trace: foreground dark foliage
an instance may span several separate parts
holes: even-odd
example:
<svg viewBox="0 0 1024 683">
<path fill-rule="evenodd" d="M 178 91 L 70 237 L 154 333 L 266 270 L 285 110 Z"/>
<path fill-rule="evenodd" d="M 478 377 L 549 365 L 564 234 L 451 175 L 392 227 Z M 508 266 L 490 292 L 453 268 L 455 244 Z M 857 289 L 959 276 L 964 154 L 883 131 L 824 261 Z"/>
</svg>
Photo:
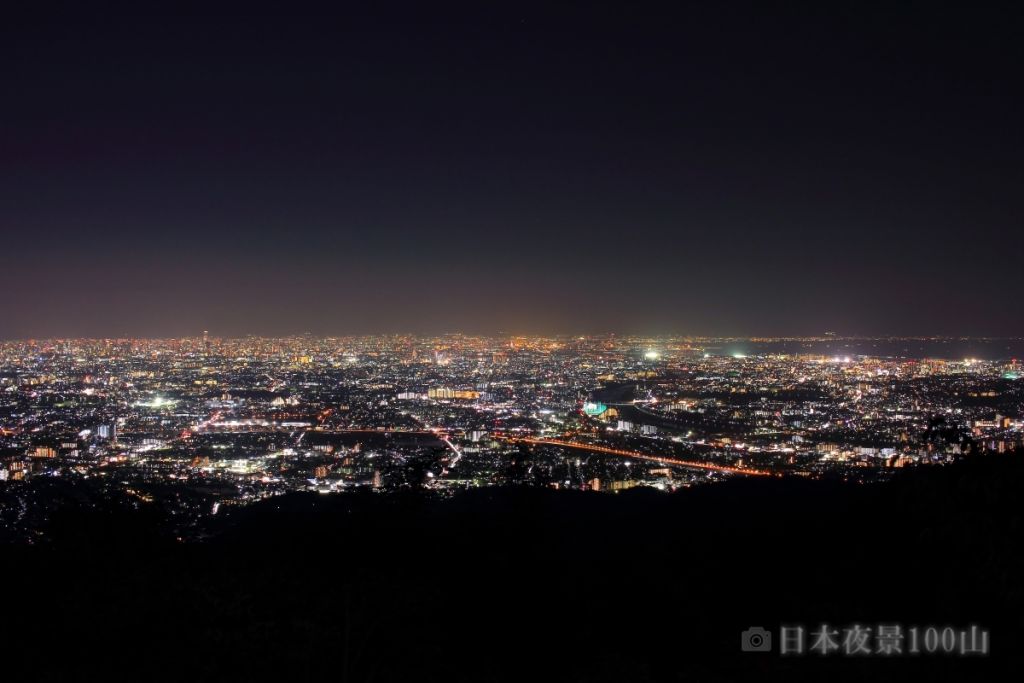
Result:
<svg viewBox="0 0 1024 683">
<path fill-rule="evenodd" d="M 3 546 L 3 646 L 7 680 L 178 680 L 503 681 L 904 680 L 987 680 L 1018 670 L 1023 619 L 1021 493 L 1024 461 L 996 458 L 906 473 L 885 485 L 859 486 L 795 480 L 730 482 L 669 496 L 640 490 L 616 496 L 528 490 L 482 491 L 443 501 L 414 496 L 293 496 L 235 512 L 210 541 L 180 544 L 164 534 L 159 518 L 129 513 L 90 513 L 81 508 L 54 517 L 49 546 Z M 738 633 L 749 625 L 836 624 L 894 622 L 959 626 L 977 622 L 992 630 L 992 656 L 984 660 L 939 656 L 886 660 L 741 654 Z"/>
</svg>

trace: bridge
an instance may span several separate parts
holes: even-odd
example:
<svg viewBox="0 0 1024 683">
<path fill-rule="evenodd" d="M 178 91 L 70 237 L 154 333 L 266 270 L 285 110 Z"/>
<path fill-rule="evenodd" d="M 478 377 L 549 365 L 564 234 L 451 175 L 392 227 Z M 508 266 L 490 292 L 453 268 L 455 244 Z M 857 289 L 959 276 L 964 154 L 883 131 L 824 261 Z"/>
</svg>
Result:
<svg viewBox="0 0 1024 683">
<path fill-rule="evenodd" d="M 552 439 L 541 439 L 522 437 L 507 437 L 508 441 L 516 443 L 524 443 L 532 445 L 542 445 L 555 446 L 599 453 L 675 466 L 751 476 L 776 476 L 771 471 L 737 467 L 653 455 L 592 444 Z"/>
</svg>

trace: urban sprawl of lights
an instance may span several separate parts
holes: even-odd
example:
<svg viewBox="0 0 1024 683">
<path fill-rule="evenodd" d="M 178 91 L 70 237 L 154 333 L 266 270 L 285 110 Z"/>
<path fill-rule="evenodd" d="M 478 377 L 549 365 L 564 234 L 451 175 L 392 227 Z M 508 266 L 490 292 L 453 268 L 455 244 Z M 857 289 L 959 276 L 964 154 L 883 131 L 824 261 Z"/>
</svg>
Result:
<svg viewBox="0 0 1024 683">
<path fill-rule="evenodd" d="M 173 518 L 182 537 L 201 533 L 204 522 L 221 510 L 293 491 L 343 492 L 420 490 L 443 495 L 474 487 L 517 485 L 604 492 L 643 487 L 670 491 L 736 476 L 834 478 L 863 482 L 883 479 L 899 467 L 943 464 L 962 457 L 1021 451 L 1024 386 L 1017 361 L 758 352 L 757 346 L 774 340 L 746 340 L 753 351 L 728 352 L 729 340 L 602 336 L 549 338 L 447 336 L 434 338 L 403 336 L 344 338 L 219 339 L 206 336 L 168 340 L 71 340 L 0 343 L 0 521 L 7 533 L 28 538 L 46 521 L 49 500 L 77 487 L 139 507 L 156 504 Z"/>
</svg>

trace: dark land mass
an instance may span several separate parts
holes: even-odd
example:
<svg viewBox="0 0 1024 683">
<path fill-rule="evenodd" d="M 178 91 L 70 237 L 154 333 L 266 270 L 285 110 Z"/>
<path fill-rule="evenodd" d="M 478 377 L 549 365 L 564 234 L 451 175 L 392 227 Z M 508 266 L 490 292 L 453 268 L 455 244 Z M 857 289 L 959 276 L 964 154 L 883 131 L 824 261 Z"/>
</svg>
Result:
<svg viewBox="0 0 1024 683">
<path fill-rule="evenodd" d="M 995 457 L 903 472 L 886 484 L 737 479 L 672 495 L 636 490 L 613 495 L 522 489 L 481 490 L 443 500 L 423 495 L 290 495 L 218 516 L 207 542 L 179 543 L 159 514 L 69 499 L 53 516 L 38 543 L 4 545 L 2 636 L 5 680 L 255 681 L 260 680 L 414 681 L 689 681 L 1002 680 L 1021 669 L 1022 605 L 1021 500 L 1024 460 Z M 991 631 L 991 655 L 985 659 L 934 655 L 889 659 L 740 653 L 740 632 L 749 625 L 820 624 L 982 625 Z"/>
</svg>

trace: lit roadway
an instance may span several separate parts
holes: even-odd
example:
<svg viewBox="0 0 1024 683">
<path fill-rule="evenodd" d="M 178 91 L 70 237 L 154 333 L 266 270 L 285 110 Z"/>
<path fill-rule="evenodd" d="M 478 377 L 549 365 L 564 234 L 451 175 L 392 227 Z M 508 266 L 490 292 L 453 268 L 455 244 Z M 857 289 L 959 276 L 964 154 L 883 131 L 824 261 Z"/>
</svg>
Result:
<svg viewBox="0 0 1024 683">
<path fill-rule="evenodd" d="M 637 452 L 617 449 L 597 445 L 551 439 L 519 438 L 509 436 L 508 441 L 539 445 L 548 445 L 589 451 L 670 465 L 736 474 L 755 476 L 775 476 L 771 471 L 735 467 L 701 462 L 681 460 L 676 458 L 656 456 Z"/>
</svg>

